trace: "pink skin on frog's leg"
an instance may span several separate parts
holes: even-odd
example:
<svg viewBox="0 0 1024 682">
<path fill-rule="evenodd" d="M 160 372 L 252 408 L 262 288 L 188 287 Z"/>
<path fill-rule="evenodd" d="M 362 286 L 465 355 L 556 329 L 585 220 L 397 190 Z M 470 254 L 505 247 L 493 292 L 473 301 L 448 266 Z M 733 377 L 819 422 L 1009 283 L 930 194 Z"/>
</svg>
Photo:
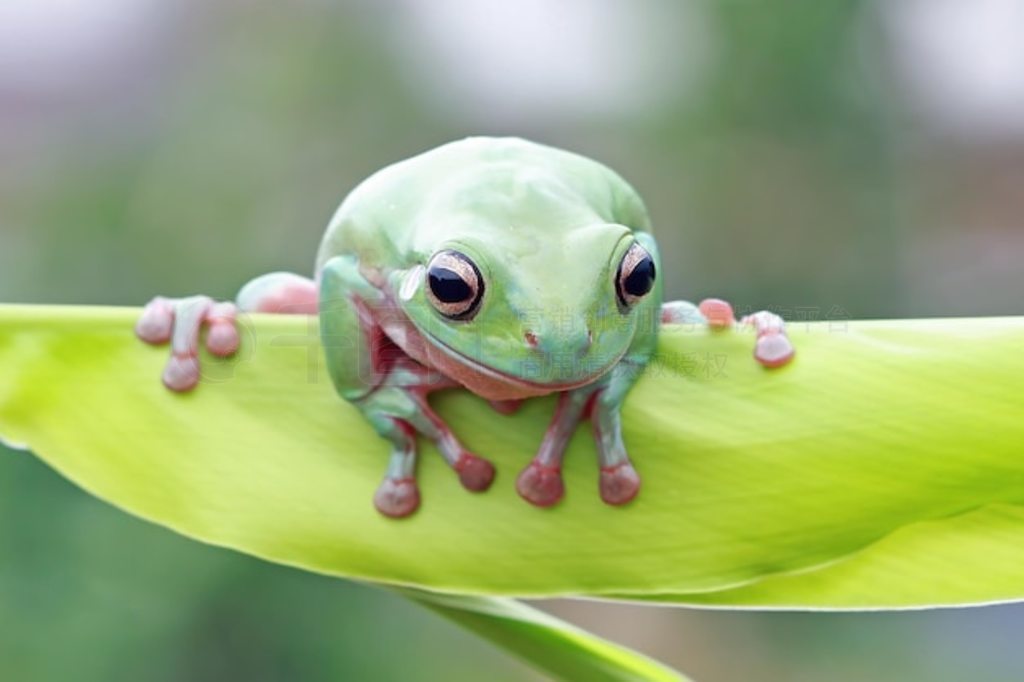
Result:
<svg viewBox="0 0 1024 682">
<path fill-rule="evenodd" d="M 640 486 L 640 477 L 628 458 L 621 434 L 621 419 L 619 410 L 596 404 L 602 397 L 598 392 L 591 403 L 591 422 L 597 448 L 600 467 L 599 491 L 603 502 L 612 505 L 625 505 L 637 496 Z"/>
<path fill-rule="evenodd" d="M 387 428 L 378 432 L 392 442 L 393 448 L 387 471 L 374 497 L 374 505 L 380 513 L 393 518 L 409 517 L 420 505 L 420 496 L 415 474 L 417 451 L 416 435 L 417 431 L 433 441 L 445 460 L 458 475 L 464 488 L 473 492 L 480 492 L 489 488 L 495 476 L 495 468 L 490 462 L 466 450 L 443 421 L 430 407 L 427 401 L 429 392 L 451 386 L 436 383 L 432 372 L 410 360 L 394 364 L 381 386 L 410 386 L 410 381 L 415 382 L 417 373 L 430 384 L 406 389 L 416 406 L 416 412 L 403 418 L 388 417 Z"/>
<path fill-rule="evenodd" d="M 360 313 L 359 320 L 371 357 L 372 371 L 375 376 L 369 383 L 370 391 L 365 398 L 355 401 L 375 425 L 380 435 L 392 442 L 392 454 L 386 474 L 374 497 L 374 506 L 384 515 L 395 518 L 411 515 L 420 505 L 420 496 L 415 474 L 417 455 L 416 435 L 421 434 L 433 442 L 446 462 L 457 474 L 463 487 L 472 492 L 487 490 L 495 477 L 495 468 L 490 462 L 468 451 L 431 407 L 428 398 L 435 391 L 459 387 L 458 383 L 438 370 L 430 368 L 414 360 L 385 334 L 379 320 L 368 306 L 357 299 L 352 303 Z M 394 400 L 395 394 L 378 409 L 373 407 L 373 401 L 383 397 L 385 391 L 399 391 L 400 399 Z"/>
<path fill-rule="evenodd" d="M 559 395 L 557 407 L 536 456 L 519 475 L 516 482 L 517 491 L 527 501 L 539 507 L 550 507 L 557 503 L 564 495 L 564 485 L 561 475 L 561 467 L 565 449 L 579 422 L 585 418 L 586 403 L 581 398 L 579 393 L 564 392 Z"/>
<path fill-rule="evenodd" d="M 136 326 L 136 334 L 141 340 L 154 345 L 161 345 L 171 341 L 172 353 L 163 373 L 163 381 L 166 387 L 177 392 L 185 392 L 194 388 L 200 380 L 200 367 L 198 357 L 202 327 L 207 324 L 206 348 L 214 355 L 224 357 L 232 356 L 239 347 L 237 311 L 289 314 L 317 314 L 317 287 L 314 281 L 288 273 L 274 273 L 254 280 L 239 293 L 238 305 L 228 302 L 219 303 L 204 295 L 179 299 L 157 297 L 147 305 Z"/>
<path fill-rule="evenodd" d="M 433 441 L 445 460 L 458 475 L 464 488 L 473 492 L 480 492 L 489 488 L 495 476 L 495 469 L 492 463 L 470 452 L 460 443 L 446 424 L 431 408 L 426 398 L 427 391 L 418 391 L 414 393 L 420 405 L 420 415 L 422 422 L 414 425 L 427 437 Z"/>
<path fill-rule="evenodd" d="M 381 513 L 392 518 L 403 518 L 413 513 L 420 505 L 420 495 L 415 476 L 416 446 L 416 432 L 412 426 L 403 420 L 393 419 L 395 428 L 390 438 L 393 448 L 386 476 L 378 488 L 374 496 L 374 506 Z"/>
<path fill-rule="evenodd" d="M 504 415 L 511 415 L 517 412 L 523 403 L 523 399 L 511 399 L 507 400 L 492 400 L 488 401 L 491 407 L 497 412 Z"/>
<path fill-rule="evenodd" d="M 632 500 L 639 492 L 640 478 L 629 460 L 622 440 L 619 412 L 599 403 L 603 389 L 598 389 L 591 392 L 571 391 L 560 394 L 557 408 L 536 456 L 518 477 L 516 487 L 522 497 L 538 507 L 551 507 L 564 496 L 564 485 L 561 473 L 562 460 L 570 438 L 581 421 L 591 420 L 597 448 L 600 468 L 599 490 L 603 501 L 611 505 L 623 505 Z"/>
</svg>

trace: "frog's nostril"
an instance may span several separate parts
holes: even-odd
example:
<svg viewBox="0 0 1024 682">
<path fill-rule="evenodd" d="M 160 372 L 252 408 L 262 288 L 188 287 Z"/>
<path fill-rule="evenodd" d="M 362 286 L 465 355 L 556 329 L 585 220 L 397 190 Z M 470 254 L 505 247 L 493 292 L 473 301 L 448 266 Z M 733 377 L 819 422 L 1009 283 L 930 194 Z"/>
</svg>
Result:
<svg viewBox="0 0 1024 682">
<path fill-rule="evenodd" d="M 592 346 L 593 338 L 593 334 L 592 330 L 588 328 L 585 340 L 581 340 L 576 352 L 577 356 L 581 358 L 585 356 Z"/>
<path fill-rule="evenodd" d="M 537 337 L 535 333 L 531 331 L 526 331 L 524 334 L 524 338 L 528 346 L 535 349 L 538 345 L 538 341 Z"/>
</svg>

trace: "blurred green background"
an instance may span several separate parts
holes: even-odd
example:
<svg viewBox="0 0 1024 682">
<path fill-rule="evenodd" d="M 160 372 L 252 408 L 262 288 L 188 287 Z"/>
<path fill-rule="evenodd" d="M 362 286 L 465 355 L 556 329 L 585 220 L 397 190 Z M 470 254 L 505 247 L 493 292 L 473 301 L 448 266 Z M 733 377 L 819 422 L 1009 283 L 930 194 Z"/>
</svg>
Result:
<svg viewBox="0 0 1024 682">
<path fill-rule="evenodd" d="M 279 268 L 309 273 L 320 233 L 338 202 L 359 180 L 385 164 L 469 134 L 514 134 L 572 149 L 606 162 L 629 179 L 647 199 L 664 255 L 667 295 L 676 298 L 726 297 L 741 310 L 770 307 L 794 319 L 1024 314 L 1024 5 L 1016 0 L 738 1 L 449 0 L 303 1 L 4 0 L 0 10 L 0 301 L 141 304 L 155 294 L 205 293 L 229 299 L 250 276 Z M 0 450 L 0 680 L 205 680 L 538 679 L 533 672 L 465 633 L 382 591 L 301 573 L 192 543 L 93 500 L 23 453 Z M 700 680 L 1018 680 L 1024 670 L 1022 607 L 889 614 L 737 613 L 552 601 L 541 606 L 676 665 Z"/>
</svg>

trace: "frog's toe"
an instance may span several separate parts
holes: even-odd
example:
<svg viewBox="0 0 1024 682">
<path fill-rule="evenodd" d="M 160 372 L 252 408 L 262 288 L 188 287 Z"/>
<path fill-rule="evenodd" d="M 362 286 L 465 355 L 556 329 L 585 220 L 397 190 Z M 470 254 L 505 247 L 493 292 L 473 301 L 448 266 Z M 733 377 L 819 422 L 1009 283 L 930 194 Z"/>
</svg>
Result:
<svg viewBox="0 0 1024 682">
<path fill-rule="evenodd" d="M 530 503 L 540 507 L 548 507 L 557 503 L 564 496 L 564 485 L 559 467 L 545 466 L 535 461 L 529 464 L 520 474 L 516 482 L 516 487 L 519 494 Z"/>
<path fill-rule="evenodd" d="M 453 468 L 458 474 L 462 485 L 468 490 L 475 492 L 480 492 L 489 489 L 495 475 L 495 468 L 492 463 L 485 459 L 469 453 L 463 453 L 456 462 Z"/>
<path fill-rule="evenodd" d="M 713 329 L 725 329 L 731 327 L 736 321 L 732 306 L 727 302 L 721 299 L 711 298 L 702 300 L 698 307 L 701 314 L 706 318 L 708 326 Z"/>
<path fill-rule="evenodd" d="M 757 339 L 754 352 L 755 359 L 763 366 L 769 368 L 779 367 L 788 363 L 794 356 L 795 350 L 791 342 L 785 334 L 781 332 L 763 334 Z"/>
<path fill-rule="evenodd" d="M 420 505 L 420 493 L 415 480 L 411 478 L 397 479 L 388 477 L 384 479 L 374 496 L 374 504 L 377 510 L 383 515 L 394 518 L 401 518 L 411 515 Z"/>
<path fill-rule="evenodd" d="M 222 357 L 228 357 L 237 352 L 240 342 L 236 321 L 237 309 L 233 303 L 221 303 L 213 305 L 207 318 L 209 329 L 207 339 L 207 348 L 215 355 Z"/>
<path fill-rule="evenodd" d="M 186 392 L 192 390 L 198 384 L 200 376 L 200 368 L 198 359 L 193 355 L 187 354 L 183 355 L 172 355 L 165 368 L 162 378 L 164 385 L 169 389 L 176 392 Z"/>
<path fill-rule="evenodd" d="M 174 308 L 170 301 L 161 297 L 157 297 L 146 306 L 136 325 L 135 330 L 137 337 L 147 343 L 158 345 L 166 343 L 171 339 L 174 323 Z"/>
<path fill-rule="evenodd" d="M 611 466 L 602 467 L 600 477 L 600 494 L 605 503 L 612 505 L 622 505 L 631 501 L 639 493 L 640 483 L 640 477 L 632 465 L 628 461 Z"/>
</svg>

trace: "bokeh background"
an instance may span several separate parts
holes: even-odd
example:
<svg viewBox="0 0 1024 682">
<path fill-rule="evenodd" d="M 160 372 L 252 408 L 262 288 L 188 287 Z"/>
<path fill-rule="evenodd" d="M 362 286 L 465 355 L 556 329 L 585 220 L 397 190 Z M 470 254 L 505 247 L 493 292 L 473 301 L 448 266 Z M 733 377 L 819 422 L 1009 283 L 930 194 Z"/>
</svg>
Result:
<svg viewBox="0 0 1024 682">
<path fill-rule="evenodd" d="M 1024 4 L 1016 0 L 816 0 L 796 1 L 430 0 L 336 1 L 4 0 L 0 5 L 0 301 L 139 305 L 155 294 L 205 293 L 229 299 L 248 277 L 274 269 L 309 272 L 320 233 L 338 202 L 355 183 L 384 164 L 469 134 L 517 134 L 585 153 L 619 170 L 646 196 L 664 253 L 667 295 L 695 300 L 717 294 L 744 308 L 773 308 L 794 319 L 1021 314 L 1024 308 Z M 469 635 L 382 591 L 305 574 L 193 543 L 96 502 L 23 453 L 0 451 L 0 678 L 10 680 L 535 680 L 537 674 Z M 1024 608 L 1009 606 L 953 611 L 862 614 L 714 612 L 561 601 L 541 606 L 676 665 L 700 680 L 1019 680 L 1024 672 Z"/>
</svg>

